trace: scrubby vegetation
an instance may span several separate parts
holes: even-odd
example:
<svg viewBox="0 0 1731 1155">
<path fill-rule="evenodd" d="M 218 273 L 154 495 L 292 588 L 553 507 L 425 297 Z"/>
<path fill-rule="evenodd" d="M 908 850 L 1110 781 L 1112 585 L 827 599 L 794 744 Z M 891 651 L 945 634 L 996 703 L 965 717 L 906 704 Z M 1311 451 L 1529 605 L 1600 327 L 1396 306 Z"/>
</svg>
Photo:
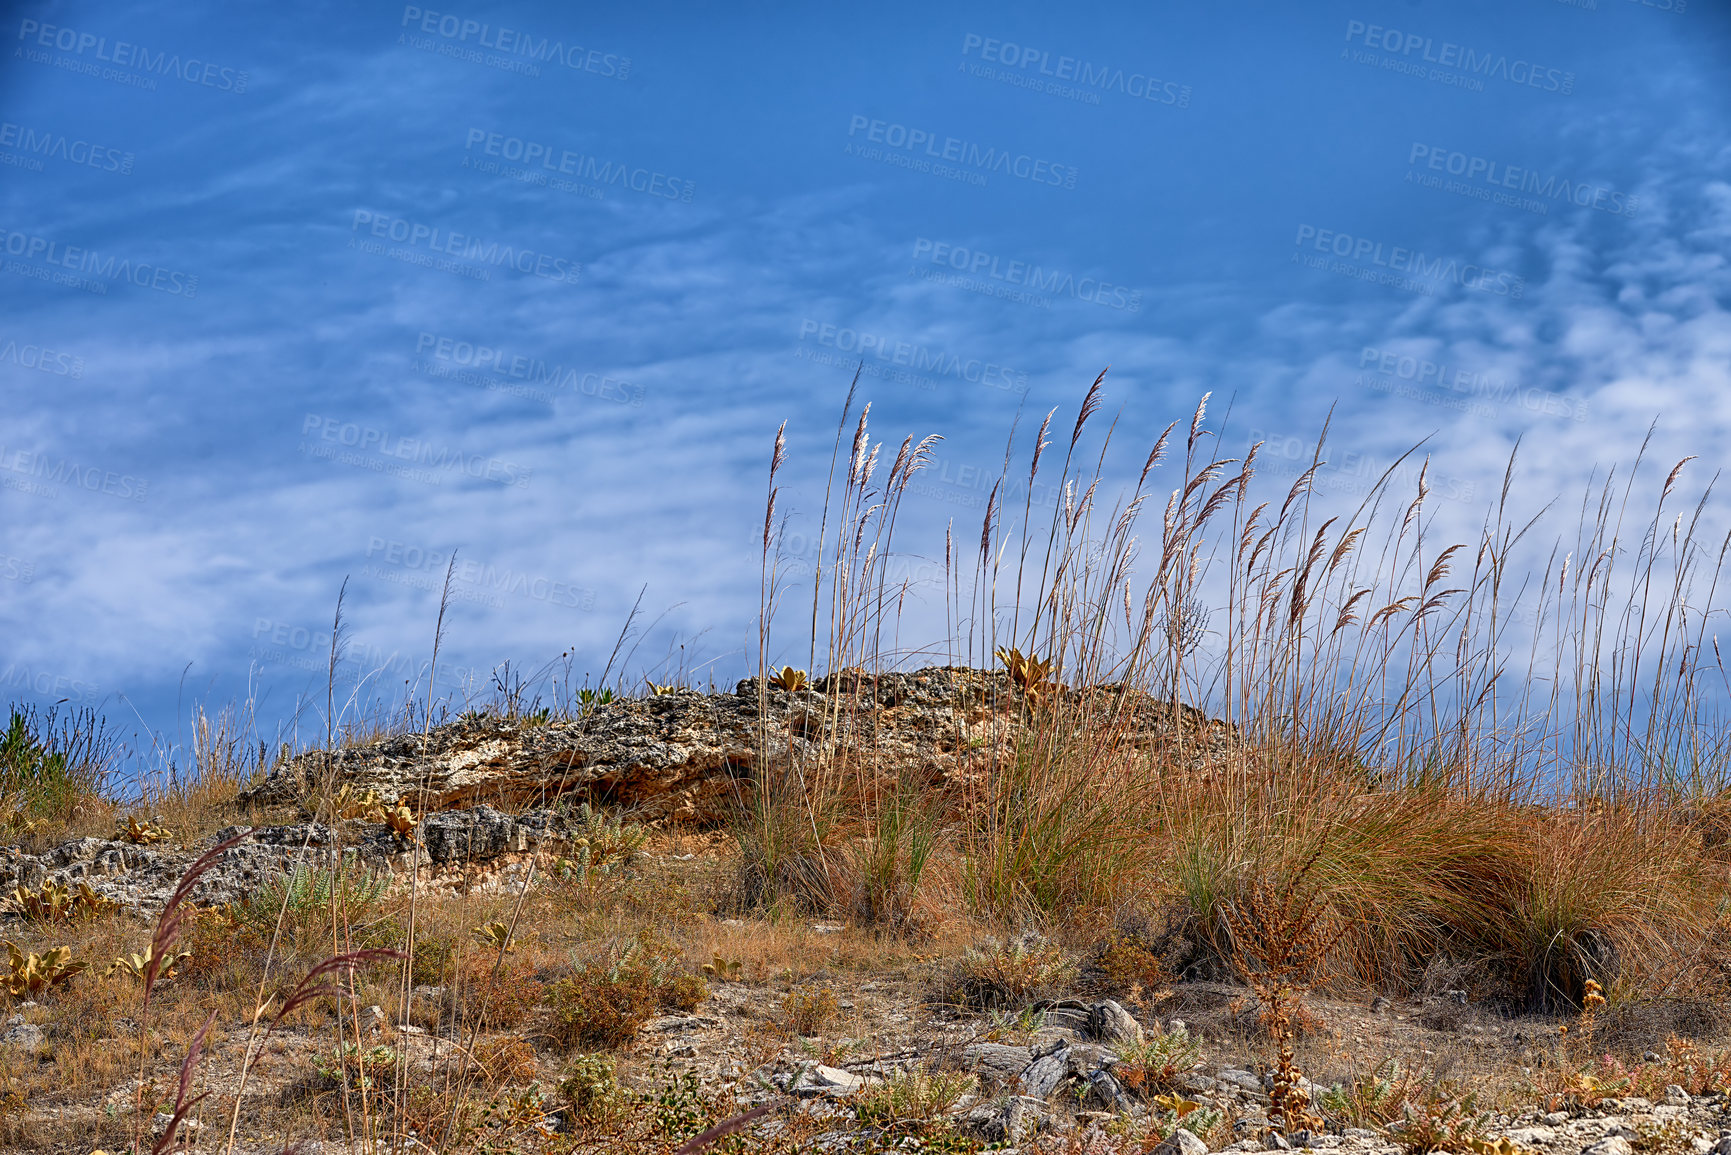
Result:
<svg viewBox="0 0 1731 1155">
<path fill-rule="evenodd" d="M 1683 463 L 1652 479 L 1636 463 L 1584 497 L 1577 530 L 1530 576 L 1510 568 L 1541 550 L 1539 508 L 1522 505 L 1518 462 L 1474 541 L 1441 542 L 1423 467 L 1406 490 L 1391 471 L 1352 510 L 1328 507 L 1314 487 L 1325 448 L 1291 486 L 1264 493 L 1253 448 L 1242 459 L 1222 455 L 1203 407 L 1137 451 L 1128 491 L 1112 503 L 1098 380 L 1067 430 L 1041 425 L 1024 475 L 1000 482 L 980 527 L 954 527 L 943 543 L 949 639 L 912 657 L 896 649 L 902 596 L 887 574 L 900 505 L 934 442 L 905 440 L 885 470 L 851 397 L 839 431 L 801 669 L 784 658 L 780 434 L 770 455 L 756 694 L 810 701 L 818 734 L 880 707 L 872 694 L 825 693 L 921 658 L 1002 672 L 976 684 L 1020 724 L 956 732 L 966 770 L 942 780 L 840 741 L 809 763 L 784 757 L 791 735 L 765 729 L 726 830 L 655 829 L 584 806 L 579 839 L 503 887 L 427 886 L 362 870 L 341 846 L 229 906 L 195 909 L 184 884 L 148 936 L 86 892 L 25 888 L 12 896 L 10 1004 L 45 1033 L 0 1079 L 0 1141 L 30 1149 L 159 1145 L 197 1121 L 203 1146 L 316 1136 L 387 1151 L 410 1135 L 436 1150 L 671 1151 L 698 1138 L 720 1150 L 795 1150 L 825 1127 L 759 1074 L 780 1055 L 803 1068 L 894 1061 L 850 1099 L 861 1145 L 977 1149 L 960 1111 L 990 1096 L 938 1052 L 909 1056 L 871 1045 L 863 984 L 890 983 L 907 1012 L 975 1024 L 971 1041 L 1026 1041 L 1079 992 L 1122 998 L 1149 1027 L 1117 1056 L 1116 1087 L 1147 1110 L 1110 1139 L 1140 1151 L 1182 1126 L 1215 1145 L 1231 1136 L 1231 1117 L 1189 1098 L 1185 1081 L 1210 1046 L 1268 1070 L 1268 1122 L 1285 1131 L 1370 1128 L 1413 1151 L 1489 1152 L 1491 1104 L 1587 1105 L 1612 1096 L 1731 1091 L 1731 1061 L 1712 1044 L 1723 1027 L 1731 882 L 1726 676 L 1712 631 L 1724 544 L 1705 540 L 1709 500 L 1682 502 Z M 417 838 L 413 807 L 323 783 L 301 812 L 236 814 L 233 794 L 277 759 L 229 716 L 199 717 L 188 769 L 169 767 L 124 801 L 109 789 L 118 747 L 97 718 L 20 710 L 0 741 L 0 814 L 22 845 L 117 829 L 133 844 L 201 843 L 222 826 L 266 819 L 388 824 L 405 847 Z M 1526 1049 L 1500 1066 L 1364 1054 L 1342 1070 L 1322 1008 L 1444 993 L 1524 1026 Z M 621 696 L 674 693 L 664 673 L 632 671 L 550 707 L 504 676 L 497 702 L 461 705 L 534 725 L 595 717 Z M 706 1080 L 661 1066 L 691 1026 L 725 1002 L 735 1069 Z M 330 694 L 325 742 L 428 729 L 441 704 L 406 705 L 388 721 L 344 717 Z M 1163 1024 L 1209 983 L 1237 991 L 1211 1035 Z M 216 1050 L 236 1074 L 200 1103 L 201 1058 Z M 1162 743 L 1131 742 L 1138 710 L 1171 719 Z M 1027 499 L 1037 476 L 1067 497 L 1043 522 Z M 66 1108 L 52 1123 L 24 1109 L 49 1100 Z"/>
</svg>

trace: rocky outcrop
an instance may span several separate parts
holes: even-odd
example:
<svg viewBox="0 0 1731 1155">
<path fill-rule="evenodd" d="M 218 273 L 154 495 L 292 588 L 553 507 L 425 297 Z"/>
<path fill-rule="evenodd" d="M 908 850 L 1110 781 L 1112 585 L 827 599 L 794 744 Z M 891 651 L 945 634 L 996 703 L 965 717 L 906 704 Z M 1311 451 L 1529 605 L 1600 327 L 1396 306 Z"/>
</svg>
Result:
<svg viewBox="0 0 1731 1155">
<path fill-rule="evenodd" d="M 385 825 L 348 821 L 340 831 L 316 822 L 259 828 L 229 827 L 196 847 L 162 843 L 142 847 L 125 841 L 88 837 L 64 843 L 36 856 L 12 847 L 0 848 L 0 892 L 9 893 L 15 885 L 34 891 L 46 882 L 72 888 L 81 882 L 135 914 L 150 915 L 161 909 L 189 867 L 209 848 L 242 834 L 241 842 L 223 851 L 195 884 L 190 900 L 197 906 L 221 906 L 241 899 L 274 876 L 304 865 L 328 864 L 334 845 L 368 869 L 406 879 L 412 870 L 418 878 L 450 887 L 492 881 L 502 866 L 541 848 L 550 848 L 568 840 L 568 816 L 547 809 L 508 816 L 486 805 L 424 816 L 414 844 L 399 838 Z"/>
<path fill-rule="evenodd" d="M 487 803 L 510 807 L 537 806 L 567 794 L 606 805 L 630 808 L 647 818 L 715 823 L 746 794 L 755 767 L 765 762 L 773 770 L 808 767 L 844 756 L 855 766 L 919 775 L 932 789 L 952 788 L 1012 747 L 1007 743 L 1028 716 L 1025 696 L 1004 674 L 957 667 L 929 667 L 918 671 L 870 676 L 847 671 L 795 692 L 771 687 L 761 699 L 757 679 L 743 680 L 731 694 L 686 690 L 599 705 L 579 719 L 543 723 L 472 715 L 421 734 L 395 736 L 331 753 L 314 752 L 283 763 L 270 777 L 241 796 L 242 803 L 282 803 L 305 799 L 324 781 L 373 789 L 386 798 L 408 795 L 418 812 Z M 1114 686 L 1048 691 L 1043 703 L 1057 703 L 1080 731 L 1112 726 L 1129 746 L 1194 764 L 1209 761 L 1236 743 L 1235 729 L 1194 709 Z"/>
</svg>

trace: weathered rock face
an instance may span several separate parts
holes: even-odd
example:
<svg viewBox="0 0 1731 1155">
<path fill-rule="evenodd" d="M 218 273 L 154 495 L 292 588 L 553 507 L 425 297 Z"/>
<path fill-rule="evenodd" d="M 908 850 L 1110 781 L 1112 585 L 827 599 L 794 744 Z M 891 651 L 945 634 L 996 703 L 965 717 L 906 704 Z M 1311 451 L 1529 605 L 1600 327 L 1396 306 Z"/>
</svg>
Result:
<svg viewBox="0 0 1731 1155">
<path fill-rule="evenodd" d="M 768 688 L 766 709 L 761 709 L 757 678 L 742 681 L 733 693 L 704 694 L 690 690 L 608 703 L 578 720 L 539 725 L 496 718 L 464 719 L 421 734 L 399 736 L 325 755 L 316 752 L 291 760 L 241 798 L 242 803 L 294 801 L 306 797 L 324 777 L 389 797 L 408 795 L 419 812 L 488 803 L 516 807 L 541 805 L 564 794 L 637 810 L 648 818 L 715 823 L 746 795 L 755 766 L 806 768 L 844 754 L 853 764 L 919 775 L 934 788 L 953 786 L 1003 752 L 1025 714 L 1024 697 L 1004 673 L 931 666 L 914 672 L 877 675 L 837 674 L 799 692 Z M 1113 716 L 1130 746 L 1200 764 L 1236 744 L 1235 729 L 1188 706 L 1173 706 L 1135 691 L 1100 688 L 1054 692 L 1071 717 L 1089 713 L 1091 729 Z"/>
<path fill-rule="evenodd" d="M 414 844 L 399 839 L 384 825 L 349 821 L 340 832 L 317 822 L 259 828 L 229 827 L 197 847 L 163 843 L 145 847 L 122 841 L 88 837 L 68 842 L 37 855 L 24 854 L 15 847 L 0 847 L 0 892 L 10 892 L 14 885 L 33 890 L 48 882 L 70 887 L 82 882 L 134 913 L 148 915 L 160 910 L 200 854 L 235 835 L 247 834 L 241 842 L 225 850 L 196 882 L 190 900 L 197 906 L 221 906 L 243 898 L 269 879 L 301 865 L 327 865 L 336 842 L 368 868 L 407 879 L 411 871 L 430 882 L 457 884 L 491 881 L 502 864 L 533 851 L 551 848 L 569 839 L 569 818 L 546 809 L 508 816 L 486 805 L 425 816 Z"/>
</svg>

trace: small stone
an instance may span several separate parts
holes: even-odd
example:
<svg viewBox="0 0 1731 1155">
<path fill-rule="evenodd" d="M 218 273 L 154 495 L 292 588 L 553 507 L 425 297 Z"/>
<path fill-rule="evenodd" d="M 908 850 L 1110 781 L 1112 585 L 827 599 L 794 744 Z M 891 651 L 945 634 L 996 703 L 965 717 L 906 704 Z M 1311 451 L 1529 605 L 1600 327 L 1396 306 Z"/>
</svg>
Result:
<svg viewBox="0 0 1731 1155">
<path fill-rule="evenodd" d="M 841 933 L 844 927 L 838 925 L 822 924 L 813 924 L 811 930 L 817 934 L 834 934 Z"/>
<path fill-rule="evenodd" d="M 841 1069 L 818 1064 L 804 1071 L 792 1089 L 794 1093 L 803 1096 L 843 1097 L 856 1093 L 875 1081 L 864 1076 L 858 1076 Z"/>
<path fill-rule="evenodd" d="M 1565 1125 L 1568 1121 L 1570 1117 L 1564 1112 L 1558 1111 L 1554 1111 L 1543 1115 L 1541 1121 L 1545 1124 L 1553 1127 Z"/>
<path fill-rule="evenodd" d="M 1667 1103 L 1678 1106 L 1687 1106 L 1691 1102 L 1691 1098 L 1684 1088 L 1676 1084 L 1669 1084 L 1664 1089 L 1664 1096 Z"/>
<path fill-rule="evenodd" d="M 1116 1078 L 1107 1070 L 1097 1069 L 1088 1078 L 1088 1093 L 1090 1100 L 1103 1108 L 1109 1113 L 1128 1113 L 1133 1105 Z"/>
<path fill-rule="evenodd" d="M 1217 1073 L 1219 1082 L 1253 1094 L 1262 1094 L 1264 1089 L 1262 1079 L 1249 1071 L 1233 1068 L 1224 1068 Z"/>
<path fill-rule="evenodd" d="M 1042 1101 L 1050 1097 L 1069 1073 L 1068 1048 L 1040 1058 L 1027 1066 L 1020 1077 L 1023 1094 Z"/>
<path fill-rule="evenodd" d="M 1193 1133 L 1183 1128 L 1179 1128 L 1155 1147 L 1153 1155 L 1208 1155 L 1209 1148 L 1205 1142 Z"/>
<path fill-rule="evenodd" d="M 1107 1044 L 1127 1047 L 1143 1045 L 1145 1033 L 1137 1020 L 1116 1001 L 1108 999 L 1093 1004 L 1089 1011 L 1089 1035 L 1096 1040 Z"/>
<path fill-rule="evenodd" d="M 0 1044 L 9 1044 L 29 1048 L 41 1047 L 45 1042 L 45 1033 L 41 1027 L 26 1022 L 22 1014 L 14 1014 L 7 1021 L 3 1028 L 0 1028 Z"/>
<path fill-rule="evenodd" d="M 1611 1135 L 1583 1149 L 1581 1155 L 1633 1155 L 1633 1148 L 1627 1139 L 1619 1135 Z"/>
<path fill-rule="evenodd" d="M 1021 1096 L 1011 1096 L 1001 1102 L 986 1103 L 976 1106 L 967 1117 L 969 1127 L 989 1142 L 1018 1143 L 1037 1127 L 1043 1114 L 1041 1101 Z"/>
</svg>

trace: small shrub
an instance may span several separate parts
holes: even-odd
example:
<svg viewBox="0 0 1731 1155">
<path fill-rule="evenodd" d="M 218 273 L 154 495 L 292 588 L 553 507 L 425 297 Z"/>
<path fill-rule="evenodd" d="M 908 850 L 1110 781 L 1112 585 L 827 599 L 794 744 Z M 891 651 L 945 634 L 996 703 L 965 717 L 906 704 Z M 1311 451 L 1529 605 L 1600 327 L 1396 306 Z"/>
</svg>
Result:
<svg viewBox="0 0 1731 1155">
<path fill-rule="evenodd" d="M 618 1047 L 632 1040 L 642 1025 L 658 1008 L 691 1011 L 708 996 L 708 987 L 701 977 L 685 972 L 679 950 L 652 930 L 644 930 L 632 943 L 604 958 L 584 960 L 574 972 L 548 985 L 544 998 L 549 1013 L 548 1034 L 553 1043 L 562 1049 Z"/>
<path fill-rule="evenodd" d="M 411 978 L 413 984 L 434 986 L 446 984 L 456 976 L 460 942 L 454 933 L 433 932 L 416 939 L 413 951 Z"/>
<path fill-rule="evenodd" d="M 254 980 L 270 941 L 254 929 L 238 924 L 222 909 L 186 907 L 180 939 L 190 957 L 181 962 L 181 973 L 185 980 L 216 988 L 235 985 L 234 976 L 245 974 L 247 983 Z"/>
<path fill-rule="evenodd" d="M 975 1076 L 966 1073 L 910 1071 L 896 1073 L 860 1093 L 854 1104 L 858 1120 L 864 1124 L 882 1127 L 929 1122 L 939 1117 L 976 1086 Z"/>
<path fill-rule="evenodd" d="M 573 1117 L 578 1122 L 591 1125 L 610 1122 L 624 1115 L 630 1108 L 630 1096 L 620 1084 L 614 1060 L 602 1054 L 579 1054 L 567 1068 L 558 1085 L 558 1093 L 570 1105 Z"/>
<path fill-rule="evenodd" d="M 534 977 L 534 965 L 529 960 L 506 956 L 496 969 L 492 958 L 470 958 L 459 965 L 459 1014 L 466 1021 L 473 1019 L 484 1029 L 506 1029 L 518 1027 L 544 995 L 546 987 Z"/>
<path fill-rule="evenodd" d="M 349 1042 L 332 1053 L 314 1058 L 313 1065 L 315 1072 L 326 1081 L 340 1085 L 346 1081 L 351 1090 L 388 1090 L 394 1086 L 399 1054 L 387 1045 L 377 1045 L 364 1048 Z"/>
<path fill-rule="evenodd" d="M 37 891 L 28 891 L 16 886 L 4 909 L 30 920 L 53 924 L 73 921 L 80 918 L 96 918 L 115 914 L 120 908 L 120 903 L 94 892 L 87 883 L 79 882 L 75 891 L 60 884 L 45 880 Z"/>
<path fill-rule="evenodd" d="M 1319 1091 L 1318 1106 L 1342 1126 L 1362 1128 L 1382 1128 L 1402 1118 L 1410 1100 L 1417 1090 L 1417 1081 L 1412 1071 L 1391 1057 L 1367 1075 L 1356 1075 L 1349 1082 Z"/>
<path fill-rule="evenodd" d="M 1489 1113 L 1477 1111 L 1475 1095 L 1458 1095 L 1451 1084 L 1438 1084 L 1428 1089 L 1423 1096 L 1410 1100 L 1403 1105 L 1401 1118 L 1388 1126 L 1387 1131 L 1409 1155 L 1428 1155 L 1434 1151 L 1459 1155 L 1479 1151 L 1489 1124 Z"/>
<path fill-rule="evenodd" d="M 1201 1047 L 1185 1029 L 1153 1036 L 1139 1046 L 1123 1048 L 1121 1060 L 1113 1068 L 1113 1075 L 1127 1088 L 1147 1095 L 1171 1086 L 1177 1077 L 1192 1070 L 1201 1057 Z"/>
<path fill-rule="evenodd" d="M 1108 989 L 1151 991 L 1171 983 L 1173 978 L 1163 959 L 1145 943 L 1129 935 L 1116 933 L 1098 948 L 1093 961 L 1093 969 L 1098 971 Z"/>
<path fill-rule="evenodd" d="M 1053 993 L 1075 976 L 1075 968 L 1062 951 L 1036 934 L 1025 934 L 1005 944 L 991 939 L 983 947 L 972 948 L 953 964 L 939 991 L 942 1001 L 974 1010 L 1015 1009 Z"/>
<path fill-rule="evenodd" d="M 825 988 L 802 986 L 789 991 L 782 1000 L 780 1011 L 780 1021 L 793 1034 L 804 1036 L 818 1035 L 839 1016 L 839 1004 L 833 992 Z"/>
<path fill-rule="evenodd" d="M 472 1052 L 484 1082 L 493 1087 L 531 1082 L 539 1072 L 534 1047 L 526 1040 L 512 1035 L 479 1041 Z"/>
<path fill-rule="evenodd" d="M 88 967 L 87 961 L 72 962 L 72 947 L 64 945 L 39 954 L 35 952 L 24 953 L 9 941 L 5 944 L 9 953 L 9 972 L 4 976 L 4 984 L 8 992 L 15 997 L 33 996 L 44 992 L 68 980 Z"/>
<path fill-rule="evenodd" d="M 335 866 L 296 865 L 289 873 L 274 877 L 230 909 L 236 923 L 258 932 L 268 939 L 275 933 L 280 914 L 285 932 L 311 931 L 328 932 L 333 904 L 349 924 L 364 920 L 379 904 L 390 884 L 389 873 L 370 871 L 348 856 Z"/>
</svg>

